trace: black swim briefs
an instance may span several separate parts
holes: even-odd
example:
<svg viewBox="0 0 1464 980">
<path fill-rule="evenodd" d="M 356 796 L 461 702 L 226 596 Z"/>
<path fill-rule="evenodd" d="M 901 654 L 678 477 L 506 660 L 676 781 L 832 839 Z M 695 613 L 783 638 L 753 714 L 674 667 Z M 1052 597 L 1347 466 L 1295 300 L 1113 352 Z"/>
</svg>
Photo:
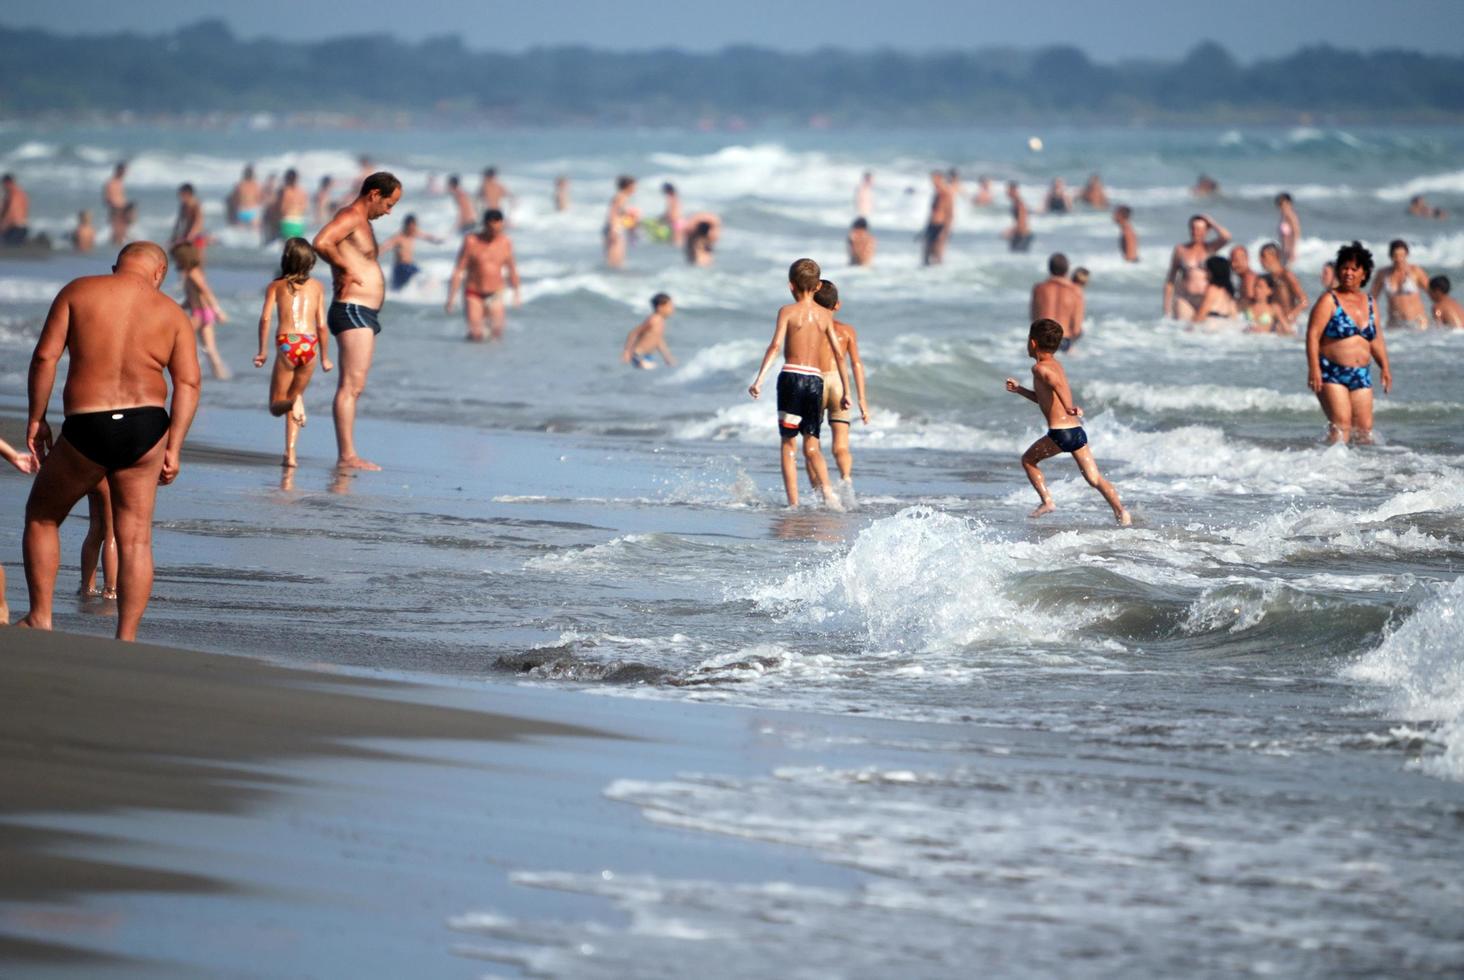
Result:
<svg viewBox="0 0 1464 980">
<path fill-rule="evenodd" d="M 167 410 L 157 405 L 97 412 L 75 414 L 67 417 L 62 426 L 61 437 L 86 458 L 109 472 L 132 466 L 156 446 L 169 430 L 170 420 Z"/>
<path fill-rule="evenodd" d="M 378 318 L 378 310 L 358 304 L 333 301 L 328 309 L 327 324 L 332 335 L 336 336 L 345 331 L 353 329 L 370 328 L 376 335 L 382 331 Z"/>
<path fill-rule="evenodd" d="M 777 382 L 777 407 L 780 432 L 784 438 L 790 438 L 799 433 L 816 438 L 820 435 L 823 410 L 823 379 L 820 373 L 802 373 L 785 369 L 779 374 Z"/>
<path fill-rule="evenodd" d="M 1055 443 L 1059 450 L 1065 453 L 1073 453 L 1087 445 L 1088 440 L 1084 428 L 1080 426 L 1060 429 L 1049 429 L 1047 435 Z"/>
</svg>

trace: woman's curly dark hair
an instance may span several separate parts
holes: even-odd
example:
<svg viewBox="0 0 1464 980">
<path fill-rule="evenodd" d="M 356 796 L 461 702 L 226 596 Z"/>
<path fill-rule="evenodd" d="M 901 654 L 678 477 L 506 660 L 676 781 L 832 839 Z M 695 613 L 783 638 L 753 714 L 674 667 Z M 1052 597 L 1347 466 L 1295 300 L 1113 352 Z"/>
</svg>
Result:
<svg viewBox="0 0 1464 980">
<path fill-rule="evenodd" d="M 1364 274 L 1362 285 L 1365 287 L 1370 279 L 1374 269 L 1373 254 L 1358 241 L 1354 240 L 1351 244 L 1340 247 L 1335 257 L 1335 268 L 1340 270 L 1344 264 L 1355 264 L 1363 270 Z"/>
</svg>

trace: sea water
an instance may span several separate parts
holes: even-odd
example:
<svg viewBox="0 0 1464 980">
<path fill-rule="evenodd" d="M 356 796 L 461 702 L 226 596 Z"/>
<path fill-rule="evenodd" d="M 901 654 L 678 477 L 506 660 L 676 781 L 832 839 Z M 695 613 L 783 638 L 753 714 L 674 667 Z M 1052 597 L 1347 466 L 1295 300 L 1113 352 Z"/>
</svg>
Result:
<svg viewBox="0 0 1464 980">
<path fill-rule="evenodd" d="M 1295 271 L 1314 298 L 1321 264 L 1356 237 L 1384 264 L 1389 239 L 1407 238 L 1415 263 L 1464 285 L 1464 233 L 1403 213 L 1416 192 L 1457 214 L 1464 205 L 1464 136 L 1446 129 L 1043 129 L 1044 153 L 1027 151 L 1028 129 L 704 133 L 586 130 L 316 132 L 296 129 L 9 126 L 0 131 L 0 160 L 32 193 L 35 228 L 59 239 L 122 157 L 145 237 L 166 237 L 180 181 L 200 190 L 213 234 L 207 273 L 232 321 L 218 331 L 234 380 L 205 381 L 192 458 L 158 507 L 158 580 L 144 629 L 155 640 L 285 659 L 574 686 L 590 694 L 681 699 L 889 719 L 884 736 L 860 727 L 849 768 L 772 767 L 758 779 L 692 772 L 673 782 L 615 781 L 605 793 L 667 826 L 805 848 L 869 874 L 861 890 L 535 870 L 521 884 L 601 895 L 626 913 L 618 924 L 520 921 L 507 909 L 467 909 L 455 922 L 475 951 L 547 975 L 723 975 L 1155 974 L 1454 972 L 1464 966 L 1464 642 L 1461 638 L 1463 332 L 1387 330 L 1395 389 L 1377 393 L 1378 446 L 1328 447 L 1298 338 L 1248 334 L 1229 322 L 1196 329 L 1160 317 L 1163 273 L 1192 211 L 1210 211 L 1252 254 L 1276 233 L 1275 193 L 1290 190 L 1304 222 Z M 363 151 L 404 179 L 403 202 L 376 226 L 382 239 L 410 212 L 444 242 L 418 244 L 423 275 L 389 300 L 357 439 L 385 471 L 346 479 L 331 473 L 330 375 L 315 374 L 297 473 L 277 469 L 283 425 L 264 414 L 265 373 L 251 368 L 260 298 L 279 254 L 222 221 L 222 198 L 244 164 L 348 182 Z M 786 293 L 786 265 L 809 254 L 839 286 L 866 361 L 872 420 L 852 426 L 857 509 L 782 506 L 773 405 L 746 395 Z M 1006 376 L 1026 377 L 1027 295 L 1053 250 L 1092 270 L 1087 337 L 1064 359 L 1098 462 L 1135 516 L 1123 530 L 1065 456 L 1043 464 L 1059 510 L 1037 523 L 1017 457 L 1044 430 L 1034 406 L 1003 391 Z M 453 206 L 428 181 L 499 167 L 524 289 L 502 345 L 465 345 L 462 320 L 441 310 L 457 243 Z M 657 214 L 662 180 L 726 222 L 713 269 L 690 269 L 675 250 L 640 239 L 620 272 L 602 267 L 598 234 L 616 174 L 639 177 L 638 206 Z M 51 297 L 65 280 L 109 265 L 107 247 L 88 257 L 0 258 L 0 408 L 23 411 L 26 360 Z M 1006 211 L 970 205 L 976 175 L 1018 180 L 1034 209 L 1053 175 L 1078 185 L 1093 171 L 1135 212 L 1142 262 L 1123 263 L 1108 213 L 1036 214 L 1030 255 L 1005 249 Z M 968 180 L 944 266 L 918 266 L 930 168 L 957 165 Z M 661 290 L 678 304 L 667 335 L 679 367 L 639 373 L 618 362 L 621 343 Z M 875 172 L 876 264 L 850 269 L 842 247 L 858 177 Z M 22 481 L 10 477 L 0 542 L 17 581 Z M 59 626 L 108 631 L 103 609 L 61 600 Z M 1221 197 L 1197 204 L 1186 190 L 1201 170 L 1221 180 Z M 68 525 L 62 592 L 70 590 L 80 528 Z M 552 210 L 552 183 L 571 179 L 571 210 Z"/>
</svg>

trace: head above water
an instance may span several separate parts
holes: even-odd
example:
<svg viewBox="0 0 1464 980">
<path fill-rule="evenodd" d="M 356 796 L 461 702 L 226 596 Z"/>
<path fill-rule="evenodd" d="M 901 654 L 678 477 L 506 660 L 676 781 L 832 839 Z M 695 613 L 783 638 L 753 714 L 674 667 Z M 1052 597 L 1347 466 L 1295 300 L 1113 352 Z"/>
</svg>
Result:
<svg viewBox="0 0 1464 980">
<path fill-rule="evenodd" d="M 309 241 L 301 237 L 292 237 L 285 242 L 281 258 L 281 268 L 279 277 L 295 285 L 303 284 L 309 277 L 316 262 L 316 254 Z"/>
<path fill-rule="evenodd" d="M 415 214 L 407 214 L 403 221 L 403 230 L 407 232 L 413 231 L 417 228 L 418 220 Z"/>
<path fill-rule="evenodd" d="M 790 265 L 788 276 L 789 282 L 796 296 L 813 295 L 821 285 L 821 270 L 817 262 L 810 258 L 801 258 Z"/>
<path fill-rule="evenodd" d="M 1071 278 L 1073 283 L 1081 287 L 1085 287 L 1091 279 L 1091 273 L 1087 268 L 1083 267 L 1074 268 Z"/>
<path fill-rule="evenodd" d="M 1279 245 L 1274 242 L 1267 242 L 1260 248 L 1259 255 L 1264 267 L 1269 268 L 1280 265 L 1280 252 Z"/>
<path fill-rule="evenodd" d="M 814 296 L 815 302 L 820 306 L 831 311 L 835 310 L 839 304 L 839 295 L 837 287 L 833 282 L 825 279 L 821 281 L 819 287 Z"/>
<path fill-rule="evenodd" d="M 668 196 L 675 196 L 677 193 L 676 187 L 670 182 L 666 182 L 661 186 L 662 193 Z"/>
<path fill-rule="evenodd" d="M 672 299 L 670 295 L 663 292 L 654 295 L 650 301 L 651 307 L 654 312 L 663 312 L 663 307 L 667 307 L 672 303 Z"/>
<path fill-rule="evenodd" d="M 491 166 L 484 169 L 482 174 L 485 179 L 495 179 L 497 175 L 496 167 Z"/>
<path fill-rule="evenodd" d="M 1234 296 L 1234 285 L 1232 279 L 1232 269 L 1230 261 L 1223 256 L 1215 255 L 1207 259 L 1205 265 L 1209 284 L 1224 289 L 1229 295 Z"/>
<path fill-rule="evenodd" d="M 1442 295 L 1449 295 L 1451 288 L 1451 281 L 1447 276 L 1439 275 L 1433 277 L 1429 280 L 1428 287 L 1431 293 Z"/>
<path fill-rule="evenodd" d="M 484 211 L 482 219 L 485 227 L 501 226 L 504 220 L 504 213 L 499 209 L 491 208 Z"/>
<path fill-rule="evenodd" d="M 327 189 L 333 185 L 333 178 L 328 175 L 321 177 L 319 184 L 319 189 L 323 190 Z"/>
<path fill-rule="evenodd" d="M 1114 214 L 1117 219 L 1123 221 L 1131 220 L 1132 214 L 1132 207 L 1125 205 L 1120 205 L 1115 208 Z"/>
<path fill-rule="evenodd" d="M 1389 256 L 1394 262 L 1398 262 L 1407 257 L 1410 253 L 1410 248 L 1407 242 L 1401 239 L 1394 239 L 1389 244 Z"/>
<path fill-rule="evenodd" d="M 254 180 L 255 176 L 255 170 L 253 164 L 246 164 L 242 173 L 243 180 Z"/>
<path fill-rule="evenodd" d="M 460 180 L 460 176 L 456 174 L 451 174 L 447 180 L 447 185 L 449 189 L 455 190 L 459 188 L 461 182 Z"/>
<path fill-rule="evenodd" d="M 1210 222 L 1205 216 L 1196 214 L 1191 216 L 1188 220 L 1188 225 L 1191 235 L 1192 241 L 1202 241 L 1210 227 Z"/>
<path fill-rule="evenodd" d="M 1244 273 L 1250 271 L 1248 250 L 1242 245 L 1236 245 L 1230 251 L 1229 255 L 1232 268 L 1236 273 Z"/>
<path fill-rule="evenodd" d="M 1049 353 L 1055 353 L 1060 349 L 1064 336 L 1063 328 L 1061 324 L 1050 318 L 1044 318 L 1034 321 L 1031 325 L 1029 331 L 1029 345 L 1037 351 Z"/>
<path fill-rule="evenodd" d="M 371 174 L 363 180 L 358 199 L 366 201 L 368 218 L 373 220 L 389 213 L 401 197 L 401 181 L 389 172 L 379 171 Z"/>
<path fill-rule="evenodd" d="M 617 190 L 622 191 L 633 189 L 636 183 L 635 178 L 628 175 L 622 175 L 617 178 L 616 183 Z"/>
<path fill-rule="evenodd" d="M 1353 266 L 1361 270 L 1362 274 L 1361 286 L 1366 286 L 1374 269 L 1373 254 L 1358 241 L 1342 246 L 1336 254 L 1335 263 L 1336 272 L 1340 278 L 1348 266 Z"/>
<path fill-rule="evenodd" d="M 289 168 L 285 172 L 283 180 L 285 186 L 289 187 L 293 187 L 297 185 L 299 177 L 297 170 L 293 168 Z"/>
<path fill-rule="evenodd" d="M 868 229 L 868 220 L 862 217 L 854 219 L 851 225 L 851 229 L 864 231 Z"/>
<path fill-rule="evenodd" d="M 1281 192 L 1276 195 L 1274 202 L 1278 207 L 1284 204 L 1292 204 L 1292 196 L 1287 192 Z"/>
<path fill-rule="evenodd" d="M 190 183 L 185 182 L 178 187 L 177 195 L 181 198 L 192 198 L 195 194 L 194 186 Z"/>
<path fill-rule="evenodd" d="M 119 161 L 115 166 L 113 173 L 114 177 L 122 178 L 125 174 L 127 169 L 127 163 Z"/>
<path fill-rule="evenodd" d="M 1067 275 L 1070 267 L 1068 258 L 1062 253 L 1054 253 L 1049 257 L 1048 264 L 1048 269 L 1051 276 L 1058 277 L 1063 277 Z"/>
</svg>

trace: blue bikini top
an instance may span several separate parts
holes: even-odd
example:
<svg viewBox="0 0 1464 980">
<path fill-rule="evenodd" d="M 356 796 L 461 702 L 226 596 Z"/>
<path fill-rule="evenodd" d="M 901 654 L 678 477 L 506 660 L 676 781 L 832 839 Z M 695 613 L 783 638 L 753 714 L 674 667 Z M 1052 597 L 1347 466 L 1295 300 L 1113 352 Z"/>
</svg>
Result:
<svg viewBox="0 0 1464 980">
<path fill-rule="evenodd" d="M 1343 339 L 1355 336 L 1359 336 L 1368 341 L 1373 340 L 1376 334 L 1376 325 L 1375 310 L 1372 297 L 1368 297 L 1369 314 L 1368 325 L 1360 330 L 1341 303 L 1335 292 L 1329 290 L 1329 295 L 1333 298 L 1336 309 L 1324 328 L 1323 337 L 1329 339 Z"/>
</svg>

